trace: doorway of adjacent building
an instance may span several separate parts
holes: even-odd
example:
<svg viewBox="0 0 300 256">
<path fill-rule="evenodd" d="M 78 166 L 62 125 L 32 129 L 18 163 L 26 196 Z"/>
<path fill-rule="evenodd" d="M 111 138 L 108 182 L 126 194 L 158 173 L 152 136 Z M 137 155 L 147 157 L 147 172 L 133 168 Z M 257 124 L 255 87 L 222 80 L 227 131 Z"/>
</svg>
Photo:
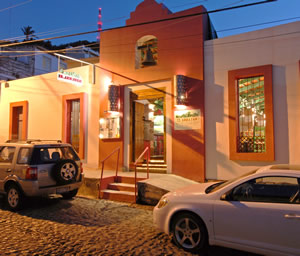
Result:
<svg viewBox="0 0 300 256">
<path fill-rule="evenodd" d="M 26 140 L 27 138 L 27 132 L 28 112 L 28 104 L 27 100 L 22 102 L 18 102 L 10 103 L 10 124 L 9 129 L 10 127 L 9 138 L 12 140 Z"/>
<path fill-rule="evenodd" d="M 67 142 L 71 144 L 77 152 L 79 152 L 80 126 L 80 99 L 75 99 L 73 100 L 68 100 L 67 103 Z"/>
<path fill-rule="evenodd" d="M 12 140 L 20 140 L 22 139 L 22 135 L 23 119 L 23 107 L 21 106 L 17 107 L 14 107 L 13 110 L 13 114 L 12 112 L 13 117 L 12 122 Z"/>
<path fill-rule="evenodd" d="M 142 90 L 131 93 L 131 120 L 130 124 L 131 128 L 131 162 L 133 162 L 137 159 L 148 145 L 150 149 L 150 160 L 158 160 L 165 162 L 166 155 L 165 134 L 166 129 L 165 110 L 165 95 L 163 91 L 159 91 L 152 89 Z"/>
</svg>

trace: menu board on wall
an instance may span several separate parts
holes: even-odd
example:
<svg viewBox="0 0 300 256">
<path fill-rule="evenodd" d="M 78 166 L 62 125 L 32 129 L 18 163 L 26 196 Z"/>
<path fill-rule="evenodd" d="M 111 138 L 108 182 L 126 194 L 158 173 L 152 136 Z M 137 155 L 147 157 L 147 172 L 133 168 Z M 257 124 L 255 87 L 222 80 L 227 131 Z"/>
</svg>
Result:
<svg viewBox="0 0 300 256">
<path fill-rule="evenodd" d="M 174 114 L 174 129 L 177 130 L 191 130 L 200 129 L 201 127 L 201 122 L 200 109 L 194 109 L 192 110 L 183 110 L 175 111 Z"/>
<path fill-rule="evenodd" d="M 100 133 L 99 135 L 100 139 L 107 139 L 120 138 L 120 117 L 112 117 L 108 118 L 100 118 Z"/>
</svg>

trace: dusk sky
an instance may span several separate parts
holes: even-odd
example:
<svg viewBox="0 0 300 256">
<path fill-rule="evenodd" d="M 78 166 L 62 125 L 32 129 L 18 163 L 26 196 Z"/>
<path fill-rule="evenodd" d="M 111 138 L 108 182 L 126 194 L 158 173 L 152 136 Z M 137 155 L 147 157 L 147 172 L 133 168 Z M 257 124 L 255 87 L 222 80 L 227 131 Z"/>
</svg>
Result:
<svg viewBox="0 0 300 256">
<path fill-rule="evenodd" d="M 130 14 L 142 0 L 87 0 L 83 1 L 79 0 L 1 0 L 0 5 L 0 40 L 23 40 L 24 38 L 21 28 L 28 25 L 32 27 L 39 39 L 89 31 L 97 30 L 98 8 L 102 7 L 102 15 L 103 29 L 121 26 L 125 26 L 125 21 L 129 18 Z M 276 0 L 278 1 L 250 7 L 242 8 L 236 10 L 220 12 L 215 14 L 210 14 L 211 19 L 219 37 L 223 37 L 244 32 L 296 21 L 300 19 L 300 0 Z M 262 1 L 263 0 L 157 0 L 158 3 L 164 3 L 173 13 L 201 5 L 203 5 L 208 11 L 218 9 Z M 96 34 L 90 34 L 81 36 L 51 41 L 53 45 L 81 40 L 96 41 Z M 234 29 L 241 26 L 251 26 L 246 28 L 240 29 Z M 269 23 L 265 25 L 253 26 L 260 23 Z"/>
</svg>

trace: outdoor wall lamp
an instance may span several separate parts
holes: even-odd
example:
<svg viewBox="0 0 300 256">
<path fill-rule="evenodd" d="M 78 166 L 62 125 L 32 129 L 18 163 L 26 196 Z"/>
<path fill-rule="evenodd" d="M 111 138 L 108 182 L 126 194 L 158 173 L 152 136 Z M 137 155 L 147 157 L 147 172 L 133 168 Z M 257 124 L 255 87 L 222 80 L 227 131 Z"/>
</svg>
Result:
<svg viewBox="0 0 300 256">
<path fill-rule="evenodd" d="M 118 86 L 111 84 L 108 89 L 108 112 L 114 114 L 118 114 L 119 112 L 119 93 L 119 86 Z"/>
<path fill-rule="evenodd" d="M 176 75 L 175 78 L 175 83 L 174 81 L 175 89 L 175 106 L 177 107 L 186 106 L 187 100 L 187 92 L 186 81 L 186 77 L 182 75 Z"/>
</svg>

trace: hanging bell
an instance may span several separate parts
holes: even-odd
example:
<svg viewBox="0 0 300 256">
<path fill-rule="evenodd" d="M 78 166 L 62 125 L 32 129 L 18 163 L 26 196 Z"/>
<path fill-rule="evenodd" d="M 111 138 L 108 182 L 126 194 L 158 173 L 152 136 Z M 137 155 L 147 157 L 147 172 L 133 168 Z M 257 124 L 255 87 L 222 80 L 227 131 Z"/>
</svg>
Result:
<svg viewBox="0 0 300 256">
<path fill-rule="evenodd" d="M 146 54 L 145 60 L 142 63 L 143 66 L 151 66 L 156 65 L 156 62 L 153 57 L 153 54 L 150 48 L 148 47 Z"/>
</svg>

